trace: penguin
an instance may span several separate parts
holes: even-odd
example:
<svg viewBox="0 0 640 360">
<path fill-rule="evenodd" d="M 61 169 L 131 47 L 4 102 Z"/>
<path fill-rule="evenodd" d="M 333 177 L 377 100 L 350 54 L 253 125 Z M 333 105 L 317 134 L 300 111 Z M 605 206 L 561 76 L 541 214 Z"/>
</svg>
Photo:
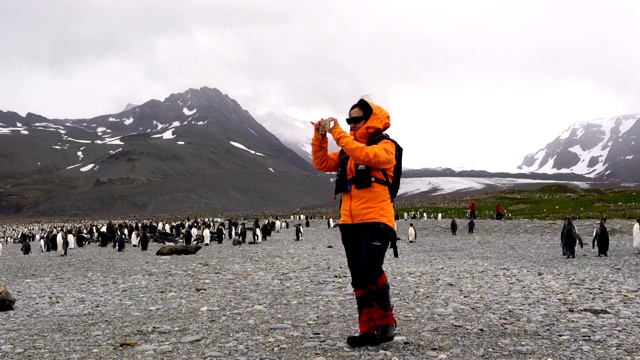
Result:
<svg viewBox="0 0 640 360">
<path fill-rule="evenodd" d="M 279 233 L 282 226 L 281 221 L 278 219 L 276 219 L 275 224 L 275 229 L 276 233 Z"/>
<path fill-rule="evenodd" d="M 145 229 L 144 229 L 141 237 L 140 240 L 140 247 L 141 251 L 146 251 L 148 247 L 149 239 Z"/>
<path fill-rule="evenodd" d="M 24 255 L 28 255 L 31 251 L 31 246 L 29 242 L 27 241 L 26 241 L 22 243 L 21 251 L 23 254 Z"/>
<path fill-rule="evenodd" d="M 565 228 L 565 232 L 563 237 L 564 253 L 567 259 L 570 258 L 575 258 L 575 255 L 577 243 L 579 243 L 580 247 L 583 248 L 583 243 L 581 238 L 577 232 L 572 218 L 568 218 Z"/>
<path fill-rule="evenodd" d="M 192 233 L 190 230 L 186 229 L 185 231 L 184 229 L 184 245 L 188 245 L 187 246 L 191 245 L 193 239 L 192 237 Z"/>
<path fill-rule="evenodd" d="M 640 218 L 639 218 L 635 220 L 637 221 L 636 222 L 633 227 L 633 233 L 632 231 L 633 237 L 633 246 L 640 255 Z"/>
<path fill-rule="evenodd" d="M 561 237 L 560 235 L 561 243 L 562 255 L 565 256 L 566 256 L 566 254 L 564 244 L 564 238 L 567 225 L 569 218 L 567 217 L 565 217 L 561 231 Z"/>
<path fill-rule="evenodd" d="M 262 225 L 261 229 L 262 239 L 264 241 L 266 241 L 271 234 L 271 231 L 268 222 L 266 222 Z"/>
<path fill-rule="evenodd" d="M 3 247 L 2 242 L 0 242 L 0 257 L 2 255 L 2 251 Z"/>
<path fill-rule="evenodd" d="M 208 226 L 207 225 L 203 231 L 203 242 L 205 246 L 209 246 L 210 245 L 211 237 L 210 231 Z"/>
<path fill-rule="evenodd" d="M 468 229 L 468 233 L 472 233 L 474 232 L 475 222 L 473 218 L 471 216 L 468 221 L 467 227 Z"/>
<path fill-rule="evenodd" d="M 594 236 L 592 242 L 592 248 L 596 249 L 595 248 L 597 243 L 598 257 L 604 256 L 608 256 L 609 242 L 609 238 L 608 231 L 605 225 L 606 221 L 606 218 L 602 218 L 599 225 L 594 232 Z"/>
<path fill-rule="evenodd" d="M 417 235 L 412 223 L 409 224 L 408 233 L 408 239 L 409 243 L 413 243 L 416 241 L 417 237 Z"/>
<path fill-rule="evenodd" d="M 45 251 L 45 243 L 44 238 L 41 238 L 39 241 L 40 249 L 41 247 L 41 252 L 44 253 Z"/>
<path fill-rule="evenodd" d="M 309 218 L 307 216 L 305 223 L 305 227 L 309 228 L 310 226 Z"/>
<path fill-rule="evenodd" d="M 197 233 L 198 231 L 196 227 L 194 225 L 191 230 L 191 237 L 192 239 L 196 239 L 198 234 Z"/>
<path fill-rule="evenodd" d="M 63 236 L 61 236 L 62 238 L 62 242 L 63 256 L 67 257 L 67 253 L 69 246 L 69 242 L 67 237 Z"/>
<path fill-rule="evenodd" d="M 45 250 L 46 252 L 50 252 L 52 250 L 51 245 L 52 230 L 48 230 L 44 238 Z"/>
<path fill-rule="evenodd" d="M 334 222 L 331 216 L 328 221 L 328 226 L 330 229 L 334 228 Z"/>
<path fill-rule="evenodd" d="M 118 252 L 124 252 L 125 250 L 125 236 L 121 233 L 120 232 L 117 236 L 117 244 Z"/>
<path fill-rule="evenodd" d="M 296 232 L 296 241 L 300 241 L 303 240 L 303 229 L 301 224 L 297 224 L 296 227 L 295 234 Z"/>
<path fill-rule="evenodd" d="M 224 235 L 225 235 L 224 232 L 225 229 L 221 222 L 217 227 L 216 232 L 216 236 L 218 244 L 222 244 L 223 243 Z"/>
<path fill-rule="evenodd" d="M 453 218 L 450 226 L 452 235 L 456 235 L 457 233 L 457 227 L 458 229 L 457 223 L 455 219 L 456 218 Z"/>
<path fill-rule="evenodd" d="M 254 243 L 256 244 L 262 242 L 262 236 L 261 231 L 259 227 L 258 227 L 254 229 Z"/>
<path fill-rule="evenodd" d="M 138 233 L 138 232 L 134 230 L 131 234 L 131 241 L 132 247 L 137 247 L 139 242 Z"/>
<path fill-rule="evenodd" d="M 240 238 L 242 243 L 246 243 L 246 225 L 245 223 L 241 223 L 239 226 L 239 238 Z"/>
<path fill-rule="evenodd" d="M 69 230 L 67 236 L 67 240 L 69 244 L 68 248 L 70 249 L 74 249 L 75 247 L 75 239 L 73 235 L 72 234 L 71 230 Z"/>
<path fill-rule="evenodd" d="M 233 227 L 231 220 L 229 220 L 227 231 L 227 235 L 229 240 L 232 240 L 235 236 L 234 230 Z"/>
<path fill-rule="evenodd" d="M 81 233 L 76 236 L 76 245 L 80 248 L 84 246 L 87 242 L 87 238 L 85 234 L 84 234 Z"/>
<path fill-rule="evenodd" d="M 57 236 L 56 237 L 56 245 L 57 253 L 61 256 L 66 256 L 66 249 L 64 246 L 65 241 L 64 240 L 62 234 L 62 232 L 58 232 Z"/>
</svg>

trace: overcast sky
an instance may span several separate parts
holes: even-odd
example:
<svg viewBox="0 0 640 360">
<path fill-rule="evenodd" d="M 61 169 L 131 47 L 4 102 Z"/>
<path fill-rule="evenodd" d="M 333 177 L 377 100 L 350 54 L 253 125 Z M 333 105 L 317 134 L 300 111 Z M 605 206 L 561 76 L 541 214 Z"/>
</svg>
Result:
<svg viewBox="0 0 640 360">
<path fill-rule="evenodd" d="M 300 0 L 276 1 L 176 1 L 0 0 L 0 111 L 34 112 L 50 118 L 84 118 L 121 111 L 127 103 L 139 104 L 151 99 L 161 99 L 189 88 L 216 87 L 233 98 L 253 114 L 279 110 L 300 119 L 312 120 L 336 115 L 344 126 L 348 108 L 363 95 L 390 111 L 392 126 L 387 132 L 405 147 L 405 167 L 445 167 L 513 171 L 527 154 L 537 151 L 574 123 L 640 111 L 640 1 L 590 0 L 518 1 L 306 1 Z"/>
</svg>

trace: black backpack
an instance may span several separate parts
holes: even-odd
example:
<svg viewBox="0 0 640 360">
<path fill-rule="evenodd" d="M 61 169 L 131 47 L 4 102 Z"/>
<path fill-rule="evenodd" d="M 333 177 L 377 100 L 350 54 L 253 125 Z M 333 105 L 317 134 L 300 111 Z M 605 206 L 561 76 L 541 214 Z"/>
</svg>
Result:
<svg viewBox="0 0 640 360">
<path fill-rule="evenodd" d="M 399 190 L 402 173 L 402 164 L 403 148 L 394 140 L 385 133 L 381 133 L 375 135 L 365 144 L 368 146 L 375 145 L 384 140 L 388 140 L 394 143 L 395 147 L 395 163 L 393 175 L 393 180 L 389 182 L 389 176 L 385 170 L 381 170 L 385 179 L 384 181 L 371 177 L 369 173 L 363 177 L 388 187 L 390 197 L 392 202 L 397 195 Z M 339 169 L 337 173 L 335 194 L 348 191 L 350 185 L 349 182 L 352 179 L 346 179 L 346 168 L 349 158 L 349 157 L 342 149 L 339 156 L 340 162 Z M 367 166 L 367 173 L 369 170 Z"/>
</svg>

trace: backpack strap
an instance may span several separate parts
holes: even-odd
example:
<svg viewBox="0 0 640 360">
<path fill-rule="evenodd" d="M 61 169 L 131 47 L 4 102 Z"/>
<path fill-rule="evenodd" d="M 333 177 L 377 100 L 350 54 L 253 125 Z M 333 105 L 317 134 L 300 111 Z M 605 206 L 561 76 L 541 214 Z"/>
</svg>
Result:
<svg viewBox="0 0 640 360">
<path fill-rule="evenodd" d="M 372 134 L 370 138 L 366 144 L 368 146 L 377 144 L 384 140 L 388 140 L 394 143 L 396 147 L 399 145 L 384 132 L 377 132 Z M 392 185 L 387 172 L 385 169 L 379 169 L 384 177 L 384 181 L 380 179 L 372 177 L 372 181 L 381 185 L 385 186 L 390 189 L 391 185 Z M 393 197 L 392 200 L 393 202 Z"/>
</svg>

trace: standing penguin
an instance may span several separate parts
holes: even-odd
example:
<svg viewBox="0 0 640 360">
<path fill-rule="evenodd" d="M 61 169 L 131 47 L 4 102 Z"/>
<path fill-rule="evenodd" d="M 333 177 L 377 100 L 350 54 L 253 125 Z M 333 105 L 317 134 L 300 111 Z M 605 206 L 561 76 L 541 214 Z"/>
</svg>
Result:
<svg viewBox="0 0 640 360">
<path fill-rule="evenodd" d="M 408 239 L 409 243 L 413 243 L 416 241 L 417 237 L 417 235 L 412 223 L 409 224 L 408 233 Z"/>
<path fill-rule="evenodd" d="M 452 235 L 456 235 L 457 234 L 457 230 L 458 228 L 457 223 L 455 219 L 456 218 L 453 218 L 450 226 Z"/>
<path fill-rule="evenodd" d="M 21 251 L 23 254 L 24 255 L 28 255 L 31 251 L 31 246 L 29 242 L 30 241 L 24 241 L 22 244 Z"/>
<path fill-rule="evenodd" d="M 187 246 L 191 245 L 193 239 L 192 232 L 191 230 L 187 229 L 185 230 L 184 231 L 184 245 L 188 245 Z"/>
<path fill-rule="evenodd" d="M 118 252 L 124 252 L 125 250 L 125 237 L 123 233 L 118 233 L 117 238 L 117 244 Z"/>
<path fill-rule="evenodd" d="M 633 247 L 636 249 L 637 253 L 640 253 L 640 218 L 639 218 L 635 220 L 637 221 L 636 222 L 633 227 Z"/>
<path fill-rule="evenodd" d="M 3 247 L 2 242 L 0 242 L 0 257 L 2 254 L 2 249 Z"/>
<path fill-rule="evenodd" d="M 46 252 L 50 252 L 52 250 L 51 243 L 52 234 L 52 230 L 50 229 L 46 234 L 44 238 L 45 246 L 45 250 Z"/>
<path fill-rule="evenodd" d="M 309 228 L 310 226 L 309 218 L 307 216 L 305 223 L 305 227 Z"/>
<path fill-rule="evenodd" d="M 216 236 L 218 244 L 222 244 L 225 234 L 224 232 L 225 230 L 224 226 L 221 222 L 217 227 L 216 232 Z"/>
<path fill-rule="evenodd" d="M 471 216 L 468 221 L 467 227 L 468 229 L 468 233 L 473 233 L 474 231 L 475 226 L 475 222 L 473 218 Z"/>
<path fill-rule="evenodd" d="M 256 227 L 258 228 L 254 228 L 253 238 L 254 242 L 253 242 L 254 244 L 261 243 L 262 241 L 262 235 L 260 227 Z"/>
<path fill-rule="evenodd" d="M 62 255 L 66 257 L 67 256 L 67 252 L 69 247 L 69 242 L 67 237 L 63 236 L 61 236 L 62 238 L 62 247 L 63 253 Z M 61 233 L 59 235 L 63 233 L 62 230 Z"/>
<path fill-rule="evenodd" d="M 69 244 L 68 248 L 70 249 L 74 249 L 75 247 L 75 239 L 72 233 L 72 231 L 73 230 L 69 229 L 66 236 L 67 240 Z"/>
<path fill-rule="evenodd" d="M 598 227 L 596 228 L 592 242 L 592 248 L 596 249 L 595 247 L 597 243 L 598 254 L 598 258 L 603 255 L 608 257 L 609 242 L 609 238 L 608 231 L 605 225 L 606 221 L 606 218 L 602 218 Z"/>
<path fill-rule="evenodd" d="M 581 238 L 577 232 L 572 218 L 568 218 L 565 228 L 565 232 L 563 238 L 563 242 L 564 250 L 563 252 L 566 256 L 566 258 L 575 258 L 576 244 L 578 241 L 582 249 L 583 243 Z"/>
<path fill-rule="evenodd" d="M 139 242 L 138 233 L 138 231 L 133 230 L 135 231 L 131 232 L 131 243 L 133 247 L 137 247 Z"/>
<path fill-rule="evenodd" d="M 210 246 L 211 236 L 208 224 L 204 229 L 203 232 L 203 242 L 205 246 Z"/>
<path fill-rule="evenodd" d="M 57 233 L 56 238 L 56 242 L 55 240 L 57 252 L 60 256 L 66 256 L 66 248 L 64 247 L 65 239 L 63 239 L 62 232 L 63 231 L 61 231 Z"/>
<path fill-rule="evenodd" d="M 239 238 L 240 238 L 242 243 L 246 243 L 246 225 L 245 223 L 241 223 L 239 226 Z"/>
<path fill-rule="evenodd" d="M 296 232 L 296 241 L 300 241 L 303 240 L 303 229 L 301 224 L 297 224 L 296 227 L 295 234 Z"/>
<path fill-rule="evenodd" d="M 561 243 L 562 255 L 565 256 L 566 256 L 566 254 L 564 244 L 564 238 L 567 225 L 568 221 L 569 221 L 569 217 L 565 217 L 561 231 L 561 237 L 560 235 Z"/>
<path fill-rule="evenodd" d="M 140 245 L 141 251 L 146 251 L 148 247 L 149 239 L 147 234 L 146 229 L 143 228 L 143 231 L 140 240 Z"/>
</svg>

